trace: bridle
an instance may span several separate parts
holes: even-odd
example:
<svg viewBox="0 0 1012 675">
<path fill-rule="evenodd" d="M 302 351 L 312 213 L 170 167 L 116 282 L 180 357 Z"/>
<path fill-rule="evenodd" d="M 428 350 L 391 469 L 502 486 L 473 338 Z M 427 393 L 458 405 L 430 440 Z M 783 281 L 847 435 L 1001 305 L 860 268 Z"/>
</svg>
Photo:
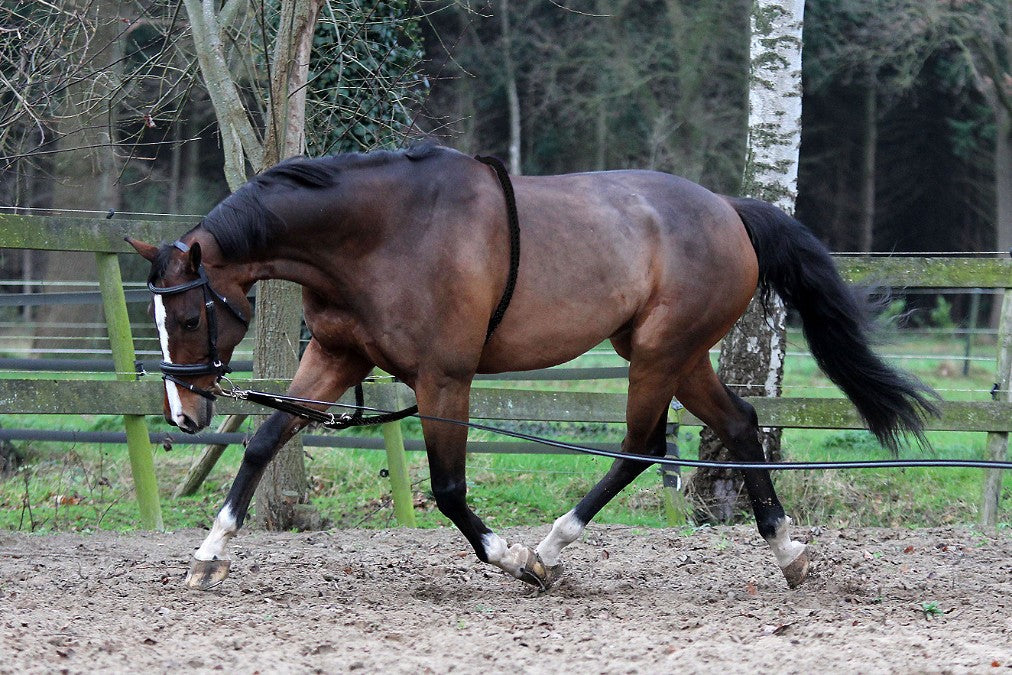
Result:
<svg viewBox="0 0 1012 675">
<path fill-rule="evenodd" d="M 177 364 L 162 360 L 159 367 L 163 375 L 163 380 L 169 381 L 203 397 L 213 401 L 217 394 L 178 378 L 214 374 L 218 383 L 232 369 L 220 359 L 217 348 L 218 334 L 218 319 L 216 309 L 216 301 L 225 307 L 245 328 L 249 328 L 249 321 L 240 310 L 231 305 L 225 297 L 214 289 L 207 276 L 204 266 L 201 262 L 197 268 L 198 278 L 175 286 L 163 287 L 156 287 L 152 279 L 147 280 L 148 289 L 155 295 L 176 295 L 198 288 L 202 289 L 206 316 L 209 360 L 201 363 Z M 184 253 L 189 253 L 189 245 L 177 240 L 172 245 Z"/>
</svg>

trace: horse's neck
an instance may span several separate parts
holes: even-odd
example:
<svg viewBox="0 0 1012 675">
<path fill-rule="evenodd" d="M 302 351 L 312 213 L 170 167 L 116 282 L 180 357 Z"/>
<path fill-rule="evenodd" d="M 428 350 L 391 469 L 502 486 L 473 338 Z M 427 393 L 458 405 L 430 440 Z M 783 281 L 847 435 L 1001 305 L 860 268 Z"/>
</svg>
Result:
<svg viewBox="0 0 1012 675">
<path fill-rule="evenodd" d="M 285 279 L 324 293 L 333 292 L 343 274 L 354 274 L 354 269 L 373 247 L 380 245 L 400 224 L 389 219 L 389 210 L 377 202 L 388 198 L 397 188 L 396 179 L 364 169 L 359 173 L 351 170 L 340 187 L 315 195 L 298 195 L 269 205 L 286 224 L 285 235 L 262 249 L 252 251 L 249 260 L 233 262 L 244 268 L 241 273 L 252 282 L 269 279 Z"/>
</svg>

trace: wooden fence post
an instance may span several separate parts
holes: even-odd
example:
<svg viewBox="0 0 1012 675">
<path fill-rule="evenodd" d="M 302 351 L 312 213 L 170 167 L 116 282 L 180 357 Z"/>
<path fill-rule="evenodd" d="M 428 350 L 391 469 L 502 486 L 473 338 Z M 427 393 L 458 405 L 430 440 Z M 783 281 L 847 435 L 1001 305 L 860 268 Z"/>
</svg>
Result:
<svg viewBox="0 0 1012 675">
<path fill-rule="evenodd" d="M 1007 288 L 1004 293 L 999 324 L 997 351 L 997 364 L 995 382 L 996 389 L 994 399 L 1001 402 L 1012 402 L 1012 330 L 1012 289 Z M 981 508 L 981 524 L 987 526 L 996 526 L 1004 472 L 1000 469 L 987 469 L 985 473 L 983 494 Z M 1004 461 L 1007 457 L 1009 436 L 1007 432 L 989 432 L 987 437 L 986 460 Z"/>
<path fill-rule="evenodd" d="M 117 380 L 135 380 L 135 355 L 118 257 L 115 253 L 99 252 L 96 256 L 102 301 Z M 153 450 L 143 415 L 123 415 L 124 425 L 127 437 L 129 457 L 142 526 L 147 529 L 160 530 L 164 528 L 160 507 L 158 488 L 154 470 Z"/>
<path fill-rule="evenodd" d="M 414 528 L 416 524 L 410 480 L 407 463 L 401 420 L 380 425 L 384 441 L 388 471 L 394 508 L 395 519 L 399 525 Z M 393 397 L 393 404 L 390 409 L 399 410 L 404 407 L 401 394 L 398 390 Z"/>
<path fill-rule="evenodd" d="M 413 501 L 400 420 L 381 425 L 384 440 L 389 476 L 394 506 L 394 512 L 396 520 L 400 525 L 408 527 L 417 527 L 413 507 Z"/>
<path fill-rule="evenodd" d="M 661 465 L 659 469 L 662 480 L 662 497 L 667 524 L 671 527 L 686 525 L 687 504 L 683 488 L 680 467 Z M 680 428 L 682 405 L 674 401 L 668 408 L 666 435 L 668 439 L 665 457 L 675 459 L 680 457 L 677 439 Z"/>
</svg>

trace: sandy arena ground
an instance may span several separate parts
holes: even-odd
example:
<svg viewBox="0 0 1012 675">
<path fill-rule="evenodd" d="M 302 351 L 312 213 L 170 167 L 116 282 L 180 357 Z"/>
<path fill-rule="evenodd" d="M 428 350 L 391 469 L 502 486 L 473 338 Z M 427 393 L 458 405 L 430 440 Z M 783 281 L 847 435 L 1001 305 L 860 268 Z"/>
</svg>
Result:
<svg viewBox="0 0 1012 675">
<path fill-rule="evenodd" d="M 542 596 L 475 560 L 456 530 L 342 530 L 301 534 L 244 532 L 233 542 L 232 576 L 213 592 L 194 592 L 181 586 L 190 553 L 204 534 L 195 530 L 163 534 L 32 535 L 0 532 L 0 672 L 348 672 L 459 673 L 886 672 L 1012 672 L 1012 532 L 985 534 L 967 529 L 825 531 L 795 528 L 796 536 L 813 541 L 813 574 L 803 588 L 788 590 L 766 546 L 751 527 L 707 528 L 694 533 L 592 525 L 583 539 L 566 550 L 566 578 Z M 509 539 L 535 544 L 546 529 L 505 531 Z"/>
</svg>

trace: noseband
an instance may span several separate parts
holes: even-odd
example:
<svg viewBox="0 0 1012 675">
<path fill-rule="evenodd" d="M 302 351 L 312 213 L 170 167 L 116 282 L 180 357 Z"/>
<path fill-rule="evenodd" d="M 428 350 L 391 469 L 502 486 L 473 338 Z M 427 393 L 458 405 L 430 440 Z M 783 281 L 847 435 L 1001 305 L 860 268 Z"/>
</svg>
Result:
<svg viewBox="0 0 1012 675">
<path fill-rule="evenodd" d="M 197 288 L 202 289 L 206 314 L 209 360 L 203 363 L 177 364 L 162 360 L 159 366 L 165 380 L 170 381 L 190 391 L 211 400 L 215 399 L 216 395 L 210 391 L 196 386 L 178 378 L 212 374 L 216 375 L 218 382 L 231 371 L 228 365 L 224 364 L 220 358 L 217 350 L 218 328 L 216 301 L 224 306 L 246 329 L 249 325 L 249 320 L 222 295 L 213 288 L 202 263 L 197 268 L 198 278 L 178 285 L 167 287 L 156 287 L 150 278 L 147 285 L 150 291 L 157 295 L 175 295 Z M 189 252 L 189 246 L 179 240 L 172 245 L 184 253 Z"/>
</svg>

